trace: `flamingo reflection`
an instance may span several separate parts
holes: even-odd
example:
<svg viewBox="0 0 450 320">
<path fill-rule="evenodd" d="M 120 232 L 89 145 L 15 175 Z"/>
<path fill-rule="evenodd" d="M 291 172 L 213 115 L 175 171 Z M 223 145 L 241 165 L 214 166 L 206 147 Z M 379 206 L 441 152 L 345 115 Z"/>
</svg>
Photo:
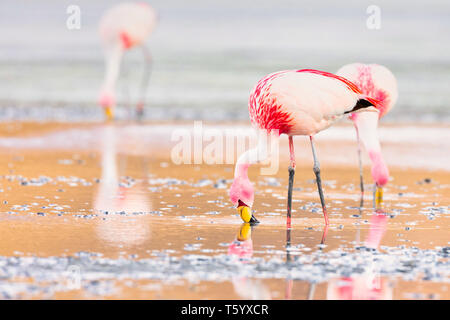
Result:
<svg viewBox="0 0 450 320">
<path fill-rule="evenodd" d="M 386 279 L 381 277 L 379 273 L 372 266 L 366 270 L 363 274 L 349 277 L 343 277 L 330 280 L 328 284 L 327 298 L 331 300 L 391 300 L 393 296 L 393 289 L 390 282 Z M 386 231 L 388 215 L 381 209 L 377 209 L 371 217 L 370 222 L 370 227 L 368 235 L 365 241 L 365 247 L 375 250 L 377 250 Z"/>
<path fill-rule="evenodd" d="M 240 227 L 237 235 L 234 241 L 228 246 L 228 255 L 234 257 L 243 264 L 248 263 L 253 255 L 253 242 L 251 236 L 253 227 L 248 223 L 243 223 Z M 260 280 L 252 279 L 242 276 L 236 276 L 231 279 L 235 291 L 241 298 L 249 300 L 260 300 L 271 299 L 271 294 L 269 290 Z"/>
<path fill-rule="evenodd" d="M 137 185 L 132 189 L 120 184 L 119 173 L 116 159 L 117 157 L 117 138 L 118 134 L 117 129 L 112 123 L 103 127 L 100 135 L 101 145 L 101 177 L 98 190 L 93 201 L 94 210 L 105 218 L 100 220 L 97 224 L 96 229 L 97 235 L 108 244 L 117 247 L 140 245 L 150 237 L 150 225 L 148 217 L 139 213 L 152 211 L 150 202 L 141 186 Z"/>
<path fill-rule="evenodd" d="M 292 261 L 290 250 L 291 244 L 291 229 L 288 227 L 286 230 L 286 263 L 289 267 Z M 285 300 L 292 300 L 292 292 L 293 288 L 294 280 L 289 277 L 286 279 L 285 294 Z M 308 289 L 307 298 L 309 300 L 313 300 L 314 296 L 316 284 L 317 283 L 311 282 Z M 321 239 L 320 243 L 322 246 L 325 242 L 327 235 L 329 226 L 326 224 L 323 230 Z M 319 250 L 322 250 L 322 247 L 319 247 Z"/>
</svg>

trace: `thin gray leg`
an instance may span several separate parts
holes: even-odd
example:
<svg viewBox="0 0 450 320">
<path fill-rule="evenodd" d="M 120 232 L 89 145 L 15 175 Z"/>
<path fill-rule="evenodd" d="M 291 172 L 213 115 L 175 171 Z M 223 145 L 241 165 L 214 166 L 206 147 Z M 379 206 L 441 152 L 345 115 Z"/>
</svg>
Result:
<svg viewBox="0 0 450 320">
<path fill-rule="evenodd" d="M 289 173 L 288 195 L 287 204 L 287 229 L 289 230 L 291 227 L 291 220 L 292 202 L 293 182 L 294 182 L 295 168 L 296 165 L 295 160 L 295 155 L 293 143 L 293 137 L 289 135 L 289 139 L 290 161 L 290 165 L 288 169 Z"/>
<path fill-rule="evenodd" d="M 355 125 L 357 141 L 357 148 L 359 165 L 360 181 L 361 198 L 360 201 L 360 208 L 362 208 L 364 203 L 364 188 L 363 173 L 363 169 L 361 151 L 361 141 L 360 139 L 358 127 Z"/>
<path fill-rule="evenodd" d="M 141 45 L 144 54 L 145 66 L 143 75 L 141 83 L 140 94 L 140 98 L 138 102 L 136 111 L 138 120 L 142 119 L 144 111 L 144 109 L 146 93 L 150 77 L 152 69 L 152 57 L 148 49 L 145 45 Z"/>
<path fill-rule="evenodd" d="M 316 180 L 321 203 L 325 220 L 326 225 L 328 225 L 329 224 L 327 212 L 322 188 L 322 184 L 320 174 L 320 165 L 316 155 L 314 144 L 312 135 L 310 137 L 312 151 L 314 159 L 314 165 L 313 170 L 316 176 Z"/>
</svg>

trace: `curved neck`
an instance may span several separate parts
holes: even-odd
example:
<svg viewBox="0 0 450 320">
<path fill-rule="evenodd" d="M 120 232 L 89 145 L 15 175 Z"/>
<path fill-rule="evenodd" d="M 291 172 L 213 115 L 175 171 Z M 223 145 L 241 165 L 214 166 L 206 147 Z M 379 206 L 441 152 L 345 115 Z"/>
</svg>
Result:
<svg viewBox="0 0 450 320">
<path fill-rule="evenodd" d="M 235 178 L 239 177 L 243 178 L 247 178 L 248 176 L 247 175 L 248 169 L 251 164 L 256 163 L 254 159 L 256 154 L 257 154 L 258 148 L 254 148 L 248 150 L 241 154 L 236 163 L 234 175 Z"/>
<path fill-rule="evenodd" d="M 258 142 L 256 147 L 250 149 L 241 154 L 236 163 L 234 177 L 247 177 L 248 167 L 252 164 L 262 162 L 268 159 L 271 154 L 278 156 L 278 151 L 279 133 L 274 133 L 268 132 L 265 130 L 257 130 L 257 136 Z M 263 168 L 261 174 L 270 174 L 272 168 L 268 168 L 265 172 Z"/>
<path fill-rule="evenodd" d="M 378 114 L 373 112 L 362 112 L 352 117 L 360 139 L 368 154 L 372 164 L 372 176 L 378 186 L 382 186 L 386 184 L 389 178 L 389 172 L 383 158 L 377 132 L 378 124 Z"/>
<path fill-rule="evenodd" d="M 111 46 L 106 48 L 105 57 L 106 57 L 105 62 L 105 66 L 106 70 L 103 84 L 102 89 L 103 91 L 112 92 L 114 91 L 115 86 L 120 70 L 120 64 L 123 54 L 123 50 L 122 46 L 118 44 L 119 45 Z"/>
<path fill-rule="evenodd" d="M 352 118 L 357 129 L 361 140 L 367 152 L 378 152 L 381 150 L 377 132 L 378 124 L 378 113 L 372 112 L 360 112 L 362 113 L 355 114 Z"/>
<path fill-rule="evenodd" d="M 236 178 L 243 178 L 248 179 L 248 169 L 250 165 L 251 164 L 245 163 L 241 163 L 243 164 L 236 164 L 234 176 Z"/>
<path fill-rule="evenodd" d="M 268 158 L 268 154 L 266 144 L 259 143 L 256 147 L 248 150 L 243 153 L 238 159 L 236 164 L 235 169 L 234 177 L 248 178 L 247 174 L 249 166 L 256 163 L 266 160 Z"/>
</svg>

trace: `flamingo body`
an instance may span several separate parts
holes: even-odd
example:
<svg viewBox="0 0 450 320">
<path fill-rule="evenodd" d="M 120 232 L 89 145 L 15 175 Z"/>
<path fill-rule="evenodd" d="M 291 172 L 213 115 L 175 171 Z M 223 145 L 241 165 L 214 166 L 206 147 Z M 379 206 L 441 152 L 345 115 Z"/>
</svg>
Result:
<svg viewBox="0 0 450 320">
<path fill-rule="evenodd" d="M 99 32 L 103 42 L 107 46 L 113 46 L 117 44 L 122 45 L 124 49 L 129 49 L 144 42 L 153 30 L 156 24 L 156 12 L 152 7 L 145 3 L 122 3 L 109 9 L 100 20 L 99 28 Z"/>
<path fill-rule="evenodd" d="M 345 79 L 326 72 L 309 69 L 276 72 L 260 80 L 250 95 L 249 110 L 251 122 L 260 129 L 270 130 L 278 129 L 280 134 L 295 135 L 312 135 L 327 128 L 338 119 L 353 108 L 362 97 L 361 92 L 355 85 Z"/>
<path fill-rule="evenodd" d="M 99 23 L 99 32 L 105 51 L 106 72 L 99 98 L 99 103 L 105 110 L 109 118 L 113 116 L 113 108 L 116 102 L 115 95 L 115 86 L 119 73 L 121 60 L 124 52 L 137 46 L 143 45 L 145 41 L 151 33 L 156 25 L 157 17 L 155 10 L 146 3 L 122 3 L 115 6 L 106 11 Z"/>
</svg>

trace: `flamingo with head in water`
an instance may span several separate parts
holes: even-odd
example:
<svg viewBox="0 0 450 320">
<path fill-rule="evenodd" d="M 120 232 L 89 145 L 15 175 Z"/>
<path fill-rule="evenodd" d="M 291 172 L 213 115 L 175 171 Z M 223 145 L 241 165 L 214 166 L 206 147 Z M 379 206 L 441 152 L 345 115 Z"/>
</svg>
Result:
<svg viewBox="0 0 450 320">
<path fill-rule="evenodd" d="M 371 174 L 376 186 L 376 193 L 375 200 L 378 201 L 382 196 L 382 187 L 387 184 L 389 177 L 389 170 L 383 158 L 377 132 L 378 124 L 379 119 L 385 115 L 392 109 L 396 102 L 398 97 L 397 82 L 391 71 L 382 65 L 370 64 L 352 63 L 344 66 L 338 70 L 337 74 L 355 83 L 361 90 L 365 94 L 378 100 L 377 108 L 380 113 L 363 112 L 356 114 L 352 113 L 350 117 L 353 121 L 356 131 L 358 143 L 358 151 L 360 171 L 360 184 L 361 192 L 364 192 L 361 155 L 360 148 L 361 140 L 368 154 L 372 164 Z"/>
<path fill-rule="evenodd" d="M 151 58 L 148 50 L 144 43 L 154 28 L 156 23 L 156 12 L 151 6 L 143 2 L 138 3 L 125 3 L 119 4 L 109 9 L 102 17 L 99 26 L 99 30 L 105 52 L 106 71 L 99 98 L 99 103 L 103 108 L 108 119 L 114 119 L 114 110 L 116 102 L 115 87 L 119 74 L 122 57 L 125 51 L 138 46 L 142 47 L 146 61 L 147 68 L 144 72 L 141 89 L 141 96 L 137 108 L 138 116 L 142 116 L 144 104 L 144 99 L 150 72 Z"/>
<path fill-rule="evenodd" d="M 297 135 L 305 135 L 310 137 L 311 146 L 314 159 L 314 170 L 325 221 L 328 225 L 328 218 L 321 183 L 320 168 L 313 141 L 313 136 L 320 131 L 326 129 L 334 122 L 345 114 L 355 112 L 361 109 L 376 111 L 377 101 L 362 93 L 356 85 L 344 78 L 330 73 L 311 69 L 303 69 L 301 70 L 290 70 L 273 73 L 261 79 L 251 93 L 249 101 L 249 112 L 252 125 L 267 134 L 274 134 L 278 136 L 284 134 L 288 135 L 290 156 L 288 197 L 287 210 L 287 224 L 290 229 L 291 221 L 292 191 L 295 169 L 295 159 L 293 137 Z M 254 190 L 247 173 L 250 165 L 267 159 L 267 146 L 259 141 L 256 147 L 245 152 L 239 157 L 235 167 L 234 180 L 229 191 L 230 200 L 236 206 L 241 217 L 245 222 L 258 223 L 250 209 L 254 200 Z"/>
</svg>

